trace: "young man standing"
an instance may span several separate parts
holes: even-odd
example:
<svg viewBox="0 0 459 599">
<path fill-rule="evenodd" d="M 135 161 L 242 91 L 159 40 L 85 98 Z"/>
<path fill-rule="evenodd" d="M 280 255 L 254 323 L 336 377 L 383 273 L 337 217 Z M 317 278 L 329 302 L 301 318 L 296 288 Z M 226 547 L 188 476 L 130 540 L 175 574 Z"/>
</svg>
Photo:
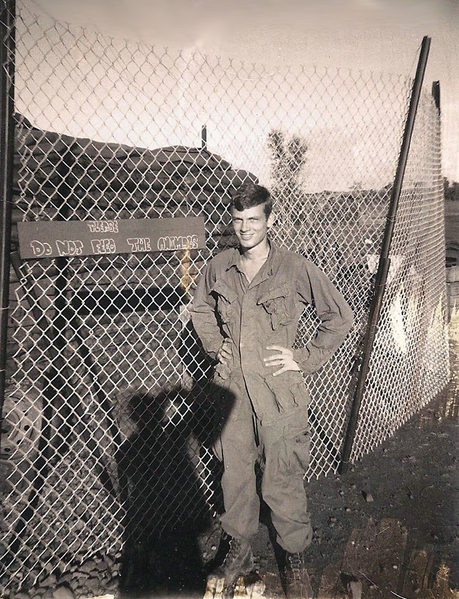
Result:
<svg viewBox="0 0 459 599">
<path fill-rule="evenodd" d="M 208 263 L 196 289 L 192 311 L 192 321 L 205 350 L 216 362 L 214 381 L 222 390 L 218 408 L 221 415 L 218 425 L 218 437 L 214 447 L 217 456 L 223 463 L 222 487 L 225 513 L 221 516 L 221 525 L 229 540 L 227 553 L 222 565 L 213 575 L 223 579 L 223 597 L 231 597 L 238 577 L 253 570 L 253 559 L 250 541 L 258 529 L 260 505 L 256 487 L 255 464 L 261 455 L 263 466 L 261 495 L 269 508 L 278 543 L 285 553 L 285 576 L 288 599 L 307 599 L 309 584 L 304 565 L 303 551 L 311 542 L 311 529 L 303 478 L 308 466 L 310 440 L 307 411 L 309 396 L 302 374 L 314 373 L 328 360 L 344 340 L 353 323 L 352 312 L 341 294 L 318 268 L 302 256 L 279 248 L 268 239 L 268 232 L 274 221 L 271 198 L 267 188 L 250 183 L 240 187 L 233 197 L 231 206 L 232 220 L 239 247 L 223 251 Z M 321 322 L 314 337 L 305 347 L 293 349 L 300 317 L 306 305 L 313 305 Z"/>
</svg>

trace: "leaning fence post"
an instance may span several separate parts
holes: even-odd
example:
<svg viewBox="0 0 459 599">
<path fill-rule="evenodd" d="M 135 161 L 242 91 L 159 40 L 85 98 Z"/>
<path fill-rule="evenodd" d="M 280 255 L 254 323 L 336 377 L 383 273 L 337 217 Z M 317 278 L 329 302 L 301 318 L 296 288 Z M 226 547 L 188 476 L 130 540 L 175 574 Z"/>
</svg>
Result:
<svg viewBox="0 0 459 599">
<path fill-rule="evenodd" d="M 339 469 L 340 473 L 345 473 L 348 468 L 357 426 L 361 402 L 363 397 L 373 345 L 377 329 L 390 263 L 389 255 L 398 208 L 399 200 L 405 172 L 420 97 L 425 73 L 430 46 L 430 38 L 426 36 L 423 39 L 415 77 L 413 83 L 403 138 L 400 151 L 397 168 L 392 189 L 388 213 L 386 219 L 386 223 L 370 309 L 367 328 L 363 345 L 362 357 L 343 449 L 342 459 Z"/>
<path fill-rule="evenodd" d="M 440 93 L 441 95 L 440 88 L 440 81 L 434 81 L 432 84 L 432 95 L 434 99 L 435 105 L 438 111 L 440 112 L 441 108 Z"/>
<path fill-rule="evenodd" d="M 0 19 L 0 172 L 0 418 L 2 413 L 6 386 L 6 357 L 8 318 L 11 236 L 13 171 L 14 157 L 14 64 L 15 42 L 15 0 L 2 0 Z"/>
</svg>

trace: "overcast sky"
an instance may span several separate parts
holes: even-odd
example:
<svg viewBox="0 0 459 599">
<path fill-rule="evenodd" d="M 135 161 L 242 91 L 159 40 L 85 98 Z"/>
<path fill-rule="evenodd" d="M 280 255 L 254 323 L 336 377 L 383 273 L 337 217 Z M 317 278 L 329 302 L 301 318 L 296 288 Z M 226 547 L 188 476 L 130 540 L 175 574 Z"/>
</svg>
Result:
<svg viewBox="0 0 459 599">
<path fill-rule="evenodd" d="M 265 63 L 272 67 L 278 64 L 326 65 L 403 74 L 414 76 L 421 43 L 424 36 L 431 37 L 431 46 L 424 86 L 430 89 L 432 81 L 440 80 L 443 130 L 443 173 L 451 180 L 459 181 L 459 0 L 30 0 L 34 5 L 52 17 L 74 23 L 95 26 L 107 33 L 141 40 L 154 44 L 194 49 L 220 56 Z"/>
</svg>

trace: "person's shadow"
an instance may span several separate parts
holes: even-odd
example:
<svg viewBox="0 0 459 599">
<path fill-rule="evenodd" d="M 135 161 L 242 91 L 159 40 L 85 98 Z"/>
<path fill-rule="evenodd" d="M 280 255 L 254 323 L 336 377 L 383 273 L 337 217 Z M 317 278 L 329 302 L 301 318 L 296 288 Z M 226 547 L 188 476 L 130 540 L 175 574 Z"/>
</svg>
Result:
<svg viewBox="0 0 459 599">
<path fill-rule="evenodd" d="M 198 540 L 201 533 L 209 527 L 213 510 L 204 494 L 202 482 L 199 477 L 193 459 L 196 455 L 195 448 L 190 450 L 190 441 L 197 443 L 192 420 L 202 422 L 193 409 L 188 410 L 189 417 L 178 411 L 174 413 L 174 406 L 183 405 L 187 395 L 179 389 L 173 389 L 154 396 L 147 393 L 134 395 L 129 401 L 130 420 L 136 425 L 136 432 L 121 446 L 117 460 L 123 504 L 125 508 L 124 547 L 120 577 L 120 597 L 172 596 L 179 594 L 189 596 L 201 594 L 205 586 L 205 572 Z"/>
</svg>

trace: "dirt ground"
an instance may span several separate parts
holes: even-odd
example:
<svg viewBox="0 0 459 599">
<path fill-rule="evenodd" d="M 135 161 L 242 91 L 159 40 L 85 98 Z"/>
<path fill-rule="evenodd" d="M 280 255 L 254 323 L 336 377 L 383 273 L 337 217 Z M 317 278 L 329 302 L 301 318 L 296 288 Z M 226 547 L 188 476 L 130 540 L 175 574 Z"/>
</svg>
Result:
<svg viewBox="0 0 459 599">
<path fill-rule="evenodd" d="M 445 391 L 401 428 L 395 436 L 386 441 L 376 450 L 351 467 L 346 474 L 331 476 L 310 482 L 307 487 L 313 520 L 314 534 L 313 542 L 306 555 L 315 598 L 391 598 L 422 599 L 459 597 L 459 479 L 457 466 L 459 450 L 459 313 L 452 316 L 450 328 L 451 379 Z M 259 567 L 266 585 L 265 597 L 274 599 L 284 597 L 274 555 L 266 528 L 261 524 L 255 547 Z"/>
<path fill-rule="evenodd" d="M 451 379 L 444 391 L 419 413 L 374 451 L 349 468 L 347 474 L 322 477 L 307 484 L 314 532 L 313 541 L 306 554 L 307 563 L 315 599 L 459 599 L 459 482 L 458 467 L 459 445 L 459 311 L 452 315 L 450 327 L 450 353 Z M 90 577 L 98 591 L 91 594 L 72 591 L 63 579 L 56 582 L 55 578 L 42 585 L 45 590 L 14 594 L 14 599 L 79 599 L 100 595 L 97 599 L 154 599 L 172 599 L 171 594 L 145 593 L 139 588 L 132 594 L 122 592 L 118 587 L 117 576 L 105 583 L 104 572 L 97 571 L 107 560 L 102 558 L 90 567 L 95 571 L 69 573 L 70 578 Z M 277 562 L 267 527 L 261 523 L 254 547 L 256 564 L 266 588 L 261 594 L 259 588 L 248 594 L 244 588 L 238 590 L 237 596 L 246 599 L 285 599 Z M 201 538 L 201 548 L 206 562 L 215 554 L 220 532 L 216 526 Z M 199 589 L 190 593 L 184 590 L 174 596 L 181 599 L 203 599 L 204 588 L 199 582 Z"/>
<path fill-rule="evenodd" d="M 306 555 L 315 599 L 459 599 L 459 477 L 458 468 L 459 446 L 459 310 L 450 317 L 450 381 L 442 393 L 373 452 L 349 468 L 347 474 L 322 477 L 307 484 L 314 532 L 313 541 Z M 266 588 L 262 594 L 254 591 L 249 596 L 243 588 L 238 595 L 250 599 L 285 599 L 275 555 L 267 527 L 261 523 L 254 547 L 256 562 Z M 73 599 L 92 596 L 71 591 L 53 579 L 44 593 L 18 593 L 13 599 Z M 97 591 L 104 590 L 103 599 L 123 599 L 124 595 L 118 591 L 116 577 L 108 584 L 100 580 Z M 211 558 L 218 543 L 219 530 L 214 528 L 203 540 L 205 562 Z M 181 599 L 203 599 L 203 588 L 199 594 L 178 593 Z M 153 595 L 139 593 L 132 596 L 152 599 Z M 93 572 L 94 582 L 101 573 Z"/>
<path fill-rule="evenodd" d="M 349 468 L 346 474 L 322 477 L 307 484 L 314 533 L 312 545 L 305 554 L 315 599 L 459 599 L 459 477 L 458 468 L 459 446 L 459 310 L 450 317 L 450 381 L 442 393 L 374 451 Z M 136 593 L 128 595 L 119 591 L 116 576 L 107 584 L 98 569 L 106 560 L 100 559 L 91 572 L 97 591 L 93 594 L 73 592 L 62 581 L 50 580 L 44 592 L 17 593 L 12 599 L 80 599 L 99 595 L 99 599 L 126 599 L 132 597 L 171 599 L 171 595 Z M 265 586 L 263 594 L 256 590 L 248 595 L 243 587 L 237 595 L 248 599 L 285 599 L 276 558 L 267 527 L 261 523 L 254 547 L 256 564 Z M 220 532 L 216 527 L 202 538 L 203 559 L 207 562 L 215 552 Z M 203 589 L 197 592 L 179 592 L 180 599 L 203 599 Z M 69 575 L 77 578 L 78 572 Z"/>
<path fill-rule="evenodd" d="M 444 391 L 419 413 L 374 451 L 352 466 L 346 474 L 322 477 L 307 484 L 314 531 L 313 542 L 306 554 L 315 599 L 459 599 L 459 482 L 458 467 L 459 445 L 459 311 L 452 315 L 450 327 L 450 353 L 451 379 Z M 237 596 L 253 599 L 285 599 L 276 558 L 267 527 L 261 523 L 254 544 L 256 562 L 265 587 L 262 595 L 257 588 L 249 596 L 243 587 Z M 73 599 L 98 595 L 106 599 L 134 597 L 167 599 L 165 595 L 138 593 L 127 595 L 118 589 L 116 576 L 107 584 L 98 569 L 106 560 L 100 559 L 91 575 L 98 592 L 91 594 L 74 592 L 61 580 L 48 581 L 45 592 L 18 593 L 13 599 Z M 218 543 L 219 531 L 217 526 L 202 538 L 201 548 L 206 562 L 213 556 Z M 179 592 L 180 599 L 202 599 L 204 588 L 196 593 Z M 68 575 L 78 578 L 78 572 Z"/>
<path fill-rule="evenodd" d="M 307 563 L 315 599 L 459 599 L 459 478 L 457 469 L 459 452 L 459 312 L 452 315 L 450 327 L 450 351 L 451 379 L 445 390 L 377 449 L 349 468 L 347 474 L 322 477 L 307 484 L 314 532 L 313 541 L 306 554 Z M 285 599 L 276 558 L 267 526 L 260 524 L 254 547 L 256 565 L 265 586 L 263 593 L 258 587 L 248 593 L 242 585 L 237 591 L 236 597 L 250 599 Z M 220 534 L 218 525 L 202 538 L 203 557 L 207 563 L 215 554 Z M 186 599 L 202 599 L 203 590 L 187 594 Z M 151 599 L 159 594 L 135 594 L 131 596 Z M 114 595 L 106 595 L 104 599 L 112 599 Z"/>
</svg>

